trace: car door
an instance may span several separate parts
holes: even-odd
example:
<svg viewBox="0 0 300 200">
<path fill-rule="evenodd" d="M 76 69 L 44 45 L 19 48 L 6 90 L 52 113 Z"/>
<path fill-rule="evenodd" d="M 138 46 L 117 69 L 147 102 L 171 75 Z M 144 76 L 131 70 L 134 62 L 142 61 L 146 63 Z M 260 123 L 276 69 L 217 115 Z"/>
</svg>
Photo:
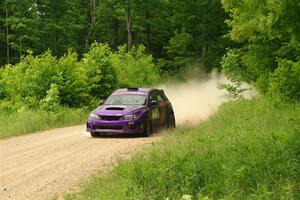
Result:
<svg viewBox="0 0 300 200">
<path fill-rule="evenodd" d="M 158 96 L 157 92 L 154 91 L 150 93 L 149 100 L 150 100 L 149 102 L 150 118 L 152 125 L 153 128 L 155 128 L 159 126 L 160 124 L 160 119 L 159 104 L 157 98 L 157 94 Z"/>
<path fill-rule="evenodd" d="M 159 124 L 160 126 L 164 125 L 166 121 L 167 107 L 167 103 L 165 101 L 161 92 L 158 92 L 157 97 L 158 102 L 159 116 Z"/>
</svg>

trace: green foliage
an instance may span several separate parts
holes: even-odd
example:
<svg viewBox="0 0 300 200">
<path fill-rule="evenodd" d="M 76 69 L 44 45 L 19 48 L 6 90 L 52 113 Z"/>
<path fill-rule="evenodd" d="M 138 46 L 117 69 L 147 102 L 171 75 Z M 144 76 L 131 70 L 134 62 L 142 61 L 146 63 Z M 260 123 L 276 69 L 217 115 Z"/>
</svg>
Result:
<svg viewBox="0 0 300 200">
<path fill-rule="evenodd" d="M 91 88 L 89 84 L 89 78 L 87 74 L 87 69 L 83 62 L 79 62 L 77 54 L 73 52 L 69 51 L 69 53 L 58 60 L 57 63 L 59 70 L 59 77 L 58 84 L 59 88 L 60 98 L 61 105 L 72 107 L 80 107 L 84 105 L 88 105 L 91 99 L 90 92 Z"/>
<path fill-rule="evenodd" d="M 294 76 L 283 72 L 289 70 L 287 66 L 292 64 L 296 67 L 291 71 L 299 71 L 295 68 L 299 68 L 300 45 L 299 24 L 300 17 L 299 13 L 300 5 L 297 1 L 286 0 L 280 1 L 275 0 L 267 1 L 255 1 L 245 0 L 241 1 L 229 0 L 222 0 L 223 7 L 229 14 L 231 18 L 227 23 L 231 29 L 229 35 L 232 40 L 238 43 L 237 48 L 228 49 L 227 53 L 222 62 L 222 68 L 229 77 L 234 79 L 238 76 L 241 80 L 253 83 L 257 88 L 261 92 L 272 96 L 276 94 L 280 99 L 293 100 L 300 98 L 296 95 L 299 93 L 298 81 L 297 78 L 292 78 L 287 82 L 288 76 Z M 281 79 L 280 83 L 276 85 L 274 81 Z"/>
<path fill-rule="evenodd" d="M 153 59 L 151 55 L 146 55 L 144 46 L 140 45 L 139 47 L 134 47 L 127 53 L 127 46 L 120 46 L 118 51 L 111 55 L 112 64 L 114 68 L 117 73 L 117 80 L 120 87 L 135 87 L 150 86 L 158 82 L 159 78 L 158 71 L 153 63 Z"/>
<path fill-rule="evenodd" d="M 22 62 L 19 63 L 15 66 L 8 65 L 3 69 L 1 82 L 5 89 L 6 95 L 8 100 L 15 101 L 21 101 L 25 103 L 31 104 L 35 104 L 46 96 L 51 84 L 57 81 L 58 74 L 58 70 L 56 64 L 56 60 L 49 51 L 39 56 L 35 56 L 29 55 L 23 58 Z"/>
<path fill-rule="evenodd" d="M 8 37 L 8 42 L 10 54 L 10 63 L 16 63 L 20 61 L 21 57 L 27 54 L 27 51 L 33 51 L 35 55 L 40 54 L 50 48 L 56 56 L 62 56 L 70 48 L 74 48 L 80 52 L 79 46 L 81 41 L 79 40 L 81 32 L 84 27 L 84 18 L 83 16 L 84 10 L 80 5 L 82 1 L 78 0 L 66 1 L 62 2 L 58 0 L 42 0 L 38 1 L 32 0 L 23 0 L 22 2 L 15 0 L 5 0 L 3 4 L 0 4 L 0 12 L 8 26 L 8 35 L 6 32 L 4 38 Z"/>
<path fill-rule="evenodd" d="M 187 65 L 192 63 L 195 59 L 195 57 L 194 53 L 192 49 L 192 42 L 193 44 L 192 36 L 184 31 L 178 32 L 176 31 L 174 36 L 170 38 L 168 45 L 165 46 L 166 58 L 168 59 L 161 59 L 160 61 L 161 69 L 166 72 L 171 73 L 177 73 L 183 68 Z"/>
<path fill-rule="evenodd" d="M 116 72 L 112 65 L 110 60 L 111 50 L 107 44 L 103 44 L 95 42 L 91 46 L 89 52 L 85 55 L 84 64 L 88 66 L 87 68 L 88 84 L 90 87 L 91 95 L 100 98 L 105 98 L 117 87 Z"/>
<path fill-rule="evenodd" d="M 239 99 L 243 98 L 243 92 L 247 90 L 248 89 L 243 88 L 242 86 L 242 82 L 236 81 L 234 82 L 224 84 L 226 83 L 223 83 L 218 85 L 219 90 L 220 89 L 224 89 L 227 92 L 229 97 L 232 99 Z"/>
<path fill-rule="evenodd" d="M 0 139 L 6 138 L 14 136 L 21 135 L 52 128 L 61 127 L 79 124 L 83 124 L 85 122 L 89 112 L 90 111 L 84 108 L 78 109 L 73 109 L 58 107 L 60 108 L 56 108 L 54 112 L 51 112 L 43 110 L 35 110 L 29 109 L 19 110 L 18 112 L 14 112 L 10 114 L 7 114 L 0 109 Z M 11 108 L 11 106 L 8 107 Z"/>
<path fill-rule="evenodd" d="M 263 98 L 258 100 L 242 100 L 228 103 L 222 106 L 217 113 L 198 127 L 192 128 L 180 128 L 170 136 L 166 136 L 165 140 L 160 143 L 154 145 L 148 150 L 137 155 L 129 161 L 122 161 L 110 172 L 94 177 L 85 185 L 79 194 L 68 195 L 66 199 L 179 199 L 183 198 L 202 199 L 299 199 L 299 177 L 300 161 L 299 155 L 300 149 L 299 104 L 287 104 L 275 107 Z"/>
<path fill-rule="evenodd" d="M 173 70 L 177 73 L 176 68 L 181 68 L 190 60 L 196 57 L 207 71 L 219 66 L 219 61 L 223 54 L 228 40 L 221 37 L 227 28 L 224 22 L 226 15 L 219 0 L 202 0 L 198 1 L 188 0 L 172 0 L 168 1 L 162 0 L 105 0 L 97 1 L 75 0 L 66 0 L 62 2 L 58 0 L 24 0 L 20 2 L 16 0 L 6 0 L 0 2 L 0 14 L 4 17 L 0 19 L 0 25 L 4 28 L 0 35 L 0 66 L 10 63 L 14 64 L 20 61 L 22 56 L 28 55 L 28 51 L 32 51 L 34 55 L 38 55 L 50 49 L 55 56 L 61 57 L 71 48 L 77 52 L 81 59 L 88 51 L 90 46 L 96 41 L 100 43 L 106 43 L 116 51 L 120 45 L 128 43 L 127 16 L 127 11 L 130 10 L 131 28 L 130 32 L 133 46 L 142 45 L 146 47 L 146 51 L 151 53 L 154 59 L 162 59 L 167 60 L 167 65 L 163 64 L 162 70 L 166 73 Z M 188 52 L 184 52 L 184 48 L 176 50 L 177 45 L 183 47 L 188 45 Z M 183 44 L 187 37 L 189 44 Z M 172 62 L 175 62 L 174 68 Z"/>
<path fill-rule="evenodd" d="M 59 92 L 58 88 L 56 84 L 51 84 L 50 88 L 47 92 L 47 94 L 45 98 L 40 101 L 41 107 L 42 110 L 51 111 L 55 111 L 55 109 L 59 106 L 60 102 Z"/>
<path fill-rule="evenodd" d="M 0 70 L 0 100 L 5 98 L 6 97 L 6 93 L 5 88 L 1 80 L 3 80 L 3 78 L 2 78 L 4 74 L 4 71 L 1 67 Z"/>
<path fill-rule="evenodd" d="M 149 86 L 155 84 L 159 79 L 159 75 L 153 63 L 152 56 L 147 55 L 143 46 L 133 47 L 131 51 L 127 53 L 126 46 L 121 46 L 118 51 L 112 51 L 107 44 L 103 44 L 95 42 L 91 47 L 90 51 L 86 54 L 82 60 L 79 60 L 77 54 L 71 51 L 59 58 L 52 55 L 50 50 L 38 56 L 29 55 L 22 57 L 22 61 L 15 65 L 7 65 L 0 69 L 0 119 L 1 123 L 0 130 L 0 138 L 61 126 L 82 123 L 86 118 L 86 107 L 95 108 L 98 104 L 99 98 L 105 98 L 114 90 L 118 87 L 133 86 Z M 71 108 L 85 108 L 83 109 L 69 109 Z"/>
<path fill-rule="evenodd" d="M 300 62 L 294 62 L 287 60 L 281 60 L 280 59 L 278 68 L 273 73 L 270 78 L 269 91 L 268 89 L 269 94 L 275 98 L 279 98 L 281 100 L 292 100 L 299 101 L 300 99 Z"/>
<path fill-rule="evenodd" d="M 22 61 L 15 65 L 7 65 L 3 68 L 0 68 L 0 113 L 6 116 L 10 119 L 18 113 L 28 112 L 37 113 L 41 112 L 58 113 L 62 110 L 68 108 L 97 107 L 100 98 L 105 98 L 114 90 L 118 87 L 137 86 L 150 86 L 157 83 L 159 76 L 151 55 L 147 55 L 143 46 L 133 47 L 131 51 L 127 52 L 126 46 L 121 46 L 118 51 L 112 51 L 107 44 L 103 44 L 95 42 L 92 46 L 89 52 L 85 55 L 83 59 L 79 60 L 77 54 L 71 51 L 58 59 L 48 51 L 38 56 L 29 55 L 22 57 Z M 34 124 L 29 122 L 23 132 L 39 130 Z M 48 121 L 48 118 L 36 118 L 28 118 L 40 123 L 43 119 Z M 40 127 L 54 127 L 52 125 L 46 126 L 47 121 L 44 121 Z"/>
</svg>

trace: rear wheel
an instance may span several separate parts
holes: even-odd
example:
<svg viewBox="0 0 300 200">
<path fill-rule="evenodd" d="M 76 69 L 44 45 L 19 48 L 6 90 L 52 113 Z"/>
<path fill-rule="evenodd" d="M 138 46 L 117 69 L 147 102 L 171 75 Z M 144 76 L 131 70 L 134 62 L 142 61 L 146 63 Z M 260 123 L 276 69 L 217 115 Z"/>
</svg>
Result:
<svg viewBox="0 0 300 200">
<path fill-rule="evenodd" d="M 176 128 L 176 126 L 175 117 L 173 113 L 172 112 L 169 116 L 167 126 L 168 130 L 172 130 Z"/>
<path fill-rule="evenodd" d="M 99 137 L 99 134 L 94 132 L 92 132 L 90 133 L 92 137 Z"/>
</svg>

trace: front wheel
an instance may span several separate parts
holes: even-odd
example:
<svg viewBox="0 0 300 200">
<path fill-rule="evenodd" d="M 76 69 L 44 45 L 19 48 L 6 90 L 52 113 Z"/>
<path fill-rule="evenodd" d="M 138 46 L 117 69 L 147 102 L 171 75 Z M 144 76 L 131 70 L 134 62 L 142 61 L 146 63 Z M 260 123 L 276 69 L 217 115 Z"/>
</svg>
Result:
<svg viewBox="0 0 300 200">
<path fill-rule="evenodd" d="M 167 126 L 168 130 L 172 130 L 176 128 L 176 126 L 175 117 L 173 113 L 172 112 L 169 116 Z"/>
<path fill-rule="evenodd" d="M 148 120 L 145 122 L 143 136 L 145 137 L 149 137 L 152 133 L 152 126 L 150 121 Z"/>
<path fill-rule="evenodd" d="M 94 132 L 92 132 L 90 133 L 92 137 L 99 137 L 99 134 Z"/>
</svg>

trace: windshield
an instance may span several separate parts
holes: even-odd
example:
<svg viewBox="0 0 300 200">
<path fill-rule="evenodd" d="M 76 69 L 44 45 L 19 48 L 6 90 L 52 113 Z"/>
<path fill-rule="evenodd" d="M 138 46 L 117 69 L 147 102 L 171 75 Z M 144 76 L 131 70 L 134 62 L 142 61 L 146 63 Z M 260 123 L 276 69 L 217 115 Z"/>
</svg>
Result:
<svg viewBox="0 0 300 200">
<path fill-rule="evenodd" d="M 146 95 L 138 94 L 114 94 L 116 95 L 112 95 L 103 103 L 106 105 L 146 105 L 147 101 L 147 97 Z"/>
</svg>

